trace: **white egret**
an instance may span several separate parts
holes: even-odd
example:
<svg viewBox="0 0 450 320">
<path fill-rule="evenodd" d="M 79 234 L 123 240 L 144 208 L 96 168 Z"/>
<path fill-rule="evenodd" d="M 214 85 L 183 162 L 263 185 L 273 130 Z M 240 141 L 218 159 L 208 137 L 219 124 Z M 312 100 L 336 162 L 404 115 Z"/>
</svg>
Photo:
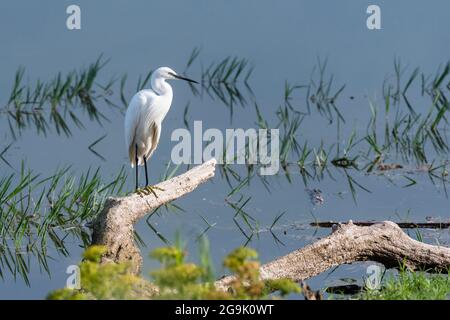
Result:
<svg viewBox="0 0 450 320">
<path fill-rule="evenodd" d="M 160 138 L 161 128 L 161 124 L 171 106 L 173 95 L 172 87 L 165 80 L 179 79 L 195 83 L 196 81 L 180 76 L 173 69 L 166 67 L 160 67 L 153 72 L 151 76 L 151 85 L 152 89 L 145 89 L 138 92 L 133 96 L 126 112 L 125 119 L 125 139 L 131 166 L 136 168 L 136 189 L 139 193 L 138 184 L 138 166 L 145 166 L 146 187 L 143 190 L 151 191 L 156 196 L 152 186 L 148 185 L 147 161 L 151 156 L 157 147 Z"/>
</svg>

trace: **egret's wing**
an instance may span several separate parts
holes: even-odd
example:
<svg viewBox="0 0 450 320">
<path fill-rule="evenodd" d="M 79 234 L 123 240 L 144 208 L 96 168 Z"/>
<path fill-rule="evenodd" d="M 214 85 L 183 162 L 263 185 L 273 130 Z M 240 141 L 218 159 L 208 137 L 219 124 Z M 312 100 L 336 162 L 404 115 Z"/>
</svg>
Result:
<svg viewBox="0 0 450 320">
<path fill-rule="evenodd" d="M 152 97 L 149 95 L 145 95 L 139 92 L 134 95 L 127 109 L 125 116 L 125 140 L 129 155 L 131 165 L 133 168 L 135 164 L 136 154 L 136 145 L 139 139 L 139 128 L 143 125 L 142 121 L 146 121 L 147 117 L 142 114 L 150 109 L 149 108 L 152 104 Z"/>
<path fill-rule="evenodd" d="M 150 150 L 149 151 L 146 156 L 146 160 L 147 159 L 150 157 L 157 147 L 159 142 L 161 130 L 161 125 L 157 123 L 153 122 L 151 124 L 151 131 L 150 129 L 151 137 L 151 141 L 152 141 Z"/>
</svg>

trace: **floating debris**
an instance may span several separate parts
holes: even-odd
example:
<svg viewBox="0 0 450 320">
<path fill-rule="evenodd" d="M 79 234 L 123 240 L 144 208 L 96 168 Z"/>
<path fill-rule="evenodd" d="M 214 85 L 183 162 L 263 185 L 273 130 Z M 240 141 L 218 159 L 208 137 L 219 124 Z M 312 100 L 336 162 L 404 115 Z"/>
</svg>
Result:
<svg viewBox="0 0 450 320">
<path fill-rule="evenodd" d="M 314 206 L 321 205 L 324 203 L 324 200 L 322 192 L 320 189 L 306 189 L 304 190 L 308 193 L 311 202 Z"/>
<path fill-rule="evenodd" d="M 398 169 L 402 169 L 403 167 L 402 165 L 393 163 L 381 163 L 377 166 L 377 170 L 382 171 L 394 170 Z"/>
</svg>

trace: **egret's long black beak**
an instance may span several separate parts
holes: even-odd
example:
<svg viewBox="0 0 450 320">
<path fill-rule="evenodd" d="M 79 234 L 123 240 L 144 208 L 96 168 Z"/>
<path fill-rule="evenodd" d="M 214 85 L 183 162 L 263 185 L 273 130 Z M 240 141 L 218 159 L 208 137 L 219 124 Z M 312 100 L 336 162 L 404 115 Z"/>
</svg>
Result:
<svg viewBox="0 0 450 320">
<path fill-rule="evenodd" d="M 178 79 L 183 80 L 194 83 L 198 84 L 198 82 L 194 80 L 187 78 L 183 77 L 173 73 L 168 73 Z"/>
</svg>

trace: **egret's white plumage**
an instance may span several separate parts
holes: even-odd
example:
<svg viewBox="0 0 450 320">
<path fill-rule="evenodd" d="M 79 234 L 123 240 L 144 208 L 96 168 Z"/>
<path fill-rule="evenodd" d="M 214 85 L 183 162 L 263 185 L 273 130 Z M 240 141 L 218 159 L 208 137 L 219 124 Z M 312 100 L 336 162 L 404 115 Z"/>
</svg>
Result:
<svg viewBox="0 0 450 320">
<path fill-rule="evenodd" d="M 180 79 L 195 82 L 195 81 L 179 76 L 176 72 L 167 67 L 162 67 L 157 69 L 152 73 L 151 80 L 151 85 L 152 89 L 145 89 L 138 92 L 133 96 L 125 115 L 125 139 L 130 161 L 132 167 L 136 166 L 136 149 L 137 151 L 137 165 L 143 166 L 145 162 L 152 155 L 158 144 L 161 131 L 161 124 L 171 106 L 173 95 L 172 87 L 165 81 L 172 79 Z"/>
</svg>

